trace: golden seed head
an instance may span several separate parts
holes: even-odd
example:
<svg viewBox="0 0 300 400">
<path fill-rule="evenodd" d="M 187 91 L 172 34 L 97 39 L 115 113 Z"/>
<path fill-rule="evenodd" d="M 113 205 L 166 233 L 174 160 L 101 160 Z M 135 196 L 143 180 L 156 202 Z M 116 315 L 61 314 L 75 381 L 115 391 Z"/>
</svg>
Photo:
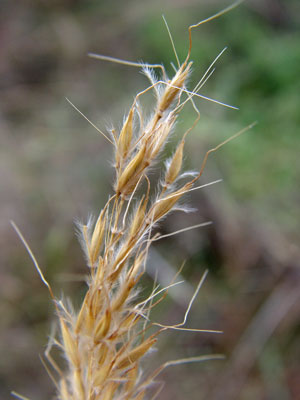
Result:
<svg viewBox="0 0 300 400">
<path fill-rule="evenodd" d="M 68 362 L 68 371 L 63 373 L 59 387 L 59 398 L 63 400 L 78 400 L 93 399 L 112 400 L 117 398 L 141 400 L 145 397 L 146 387 L 154 380 L 153 375 L 141 380 L 139 361 L 151 348 L 156 342 L 156 337 L 160 330 L 148 338 L 145 333 L 147 329 L 147 316 L 151 309 L 159 300 L 152 303 L 156 290 L 144 301 L 135 302 L 136 286 L 144 271 L 148 250 L 153 238 L 152 229 L 156 223 L 174 209 L 176 204 L 193 185 L 194 180 L 175 190 L 172 185 L 176 180 L 182 167 L 184 144 L 184 139 L 181 140 L 171 158 L 166 164 L 165 176 L 158 189 L 158 194 L 154 199 L 150 198 L 150 181 L 147 174 L 165 145 L 172 131 L 178 114 L 184 104 L 180 97 L 185 88 L 185 83 L 190 71 L 192 64 L 185 61 L 170 81 L 161 83 L 152 76 L 151 86 L 137 96 L 123 124 L 119 136 L 112 130 L 115 147 L 115 161 L 116 181 L 114 186 L 115 194 L 110 198 L 101 212 L 92 230 L 89 223 L 82 228 L 83 243 L 91 269 L 88 281 L 88 289 L 78 313 L 74 316 L 63 308 L 65 318 L 59 316 L 62 336 L 62 346 Z M 139 100 L 142 94 L 158 86 L 157 101 L 147 123 Z M 139 119 L 139 130 L 134 128 L 135 119 Z"/>
</svg>

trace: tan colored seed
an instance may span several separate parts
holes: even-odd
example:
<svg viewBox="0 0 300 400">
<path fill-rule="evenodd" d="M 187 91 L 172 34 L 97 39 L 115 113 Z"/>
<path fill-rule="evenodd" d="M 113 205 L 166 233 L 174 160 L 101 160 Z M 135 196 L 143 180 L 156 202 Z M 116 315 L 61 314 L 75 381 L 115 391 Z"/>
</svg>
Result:
<svg viewBox="0 0 300 400">
<path fill-rule="evenodd" d="M 165 144 L 167 139 L 171 132 L 173 126 L 176 119 L 175 115 L 171 116 L 169 116 L 168 119 L 161 123 L 153 130 L 154 132 L 148 139 L 149 143 L 148 148 L 149 159 L 152 161 L 158 154 L 161 151 Z"/>
<path fill-rule="evenodd" d="M 129 279 L 132 277 L 136 278 L 141 271 L 141 266 L 147 255 L 147 250 L 145 250 L 142 252 L 137 256 L 135 258 L 134 262 L 132 266 L 129 270 L 127 274 L 127 279 Z M 136 281 L 137 283 L 137 278 Z"/>
<path fill-rule="evenodd" d="M 148 195 L 146 198 L 142 198 L 142 199 L 134 216 L 130 229 L 129 236 L 131 236 L 135 237 L 142 226 L 144 221 L 145 217 L 146 208 L 148 203 Z"/>
<path fill-rule="evenodd" d="M 78 334 L 81 330 L 88 334 L 90 334 L 93 329 L 95 320 L 94 318 L 93 311 L 93 305 L 92 307 L 93 299 L 94 295 L 93 297 L 91 290 L 89 290 L 86 294 L 82 305 L 76 321 L 75 330 L 76 334 Z"/>
<path fill-rule="evenodd" d="M 106 226 L 104 219 L 105 209 L 103 209 L 100 214 L 97 221 L 92 235 L 90 247 L 90 254 L 92 266 L 97 261 L 100 251 L 101 245 L 102 243 L 105 230 L 105 224 Z"/>
<path fill-rule="evenodd" d="M 138 346 L 122 357 L 121 358 L 117 365 L 117 369 L 122 369 L 127 367 L 134 363 L 138 360 L 154 345 L 157 340 L 157 339 L 153 338 L 155 339 L 149 339 L 142 343 Z"/>
<path fill-rule="evenodd" d="M 111 307 L 112 311 L 113 312 L 114 312 L 120 309 L 127 299 L 130 293 L 136 282 L 135 279 L 131 279 L 130 281 L 123 285 L 122 289 L 119 290 L 119 292 L 113 302 Z"/>
<path fill-rule="evenodd" d="M 97 371 L 95 374 L 94 379 L 93 386 L 98 387 L 102 385 L 105 381 L 107 378 L 111 369 L 111 367 L 110 363 L 106 363 L 108 364 L 103 364 Z M 112 375 L 110 378 L 112 379 Z"/>
<path fill-rule="evenodd" d="M 162 97 L 158 107 L 160 112 L 163 112 L 170 107 L 173 102 L 183 86 L 186 80 L 188 74 L 190 70 L 192 63 L 189 63 L 186 67 L 184 63 L 179 69 L 173 78 L 169 83 L 169 86 L 167 86 L 165 91 Z"/>
<path fill-rule="evenodd" d="M 103 363 L 104 365 L 105 360 L 107 357 L 109 348 L 108 347 L 105 343 L 104 340 L 100 345 L 98 352 L 98 364 L 100 367 Z"/>
<path fill-rule="evenodd" d="M 89 307 L 92 318 L 96 319 L 99 314 L 103 308 L 104 303 L 103 288 L 101 289 L 96 287 L 93 291 L 90 298 L 90 303 Z"/>
<path fill-rule="evenodd" d="M 116 193 L 126 196 L 130 195 L 134 189 L 143 171 L 148 165 L 145 160 L 146 148 L 145 146 L 142 146 L 135 156 L 125 168 L 121 175 L 117 180 Z"/>
<path fill-rule="evenodd" d="M 127 333 L 129 329 L 130 329 L 139 321 L 140 317 L 140 316 L 134 313 L 130 313 L 121 323 L 118 327 L 118 331 L 117 332 L 119 336 L 121 336 L 125 333 Z"/>
<path fill-rule="evenodd" d="M 149 220 L 155 222 L 159 221 L 159 220 L 170 212 L 178 201 L 192 186 L 192 182 L 188 182 L 181 188 L 174 192 L 170 194 L 166 197 L 158 200 L 154 205 L 148 216 Z"/>
<path fill-rule="evenodd" d="M 151 217 L 150 216 L 151 220 L 153 217 L 153 222 L 156 222 L 166 215 L 174 206 L 181 197 L 182 197 L 183 193 L 173 193 L 172 196 L 162 199 L 154 205 L 153 211 Z"/>
<path fill-rule="evenodd" d="M 66 324 L 62 318 L 60 318 L 60 322 L 63 341 L 64 348 L 67 356 L 71 363 L 73 364 L 74 368 L 78 368 L 79 366 L 79 360 L 77 348 L 76 343 L 69 330 Z"/>
<path fill-rule="evenodd" d="M 86 296 L 82 305 L 79 313 L 77 319 L 75 327 L 75 331 L 77 335 L 79 332 L 83 327 L 84 322 L 87 308 L 86 307 Z"/>
<path fill-rule="evenodd" d="M 105 313 L 96 326 L 94 334 L 94 338 L 95 342 L 98 342 L 105 337 L 110 327 L 111 319 L 111 312 L 108 310 L 107 309 Z"/>
<path fill-rule="evenodd" d="M 173 183 L 177 177 L 181 169 L 182 163 L 184 145 L 184 141 L 181 141 L 176 150 L 174 154 L 168 169 L 166 173 L 165 182 L 167 186 Z"/>
<path fill-rule="evenodd" d="M 127 156 L 128 152 L 130 148 L 133 132 L 133 122 L 134 110 L 132 106 L 129 113 L 120 133 L 120 134 L 117 146 L 117 152 L 120 156 L 121 158 L 125 160 Z"/>
</svg>

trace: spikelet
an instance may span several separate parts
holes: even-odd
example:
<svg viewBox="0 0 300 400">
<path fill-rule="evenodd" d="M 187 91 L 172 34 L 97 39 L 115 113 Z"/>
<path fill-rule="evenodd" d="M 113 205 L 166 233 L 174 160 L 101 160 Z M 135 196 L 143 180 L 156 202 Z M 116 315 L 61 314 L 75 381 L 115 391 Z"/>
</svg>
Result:
<svg viewBox="0 0 300 400">
<path fill-rule="evenodd" d="M 125 121 L 121 131 L 120 134 L 117 144 L 116 149 L 116 170 L 118 171 L 121 167 L 127 156 L 130 149 L 133 133 L 133 121 L 134 111 L 133 106 L 130 110 L 126 120 Z"/>
<path fill-rule="evenodd" d="M 104 218 L 105 210 L 102 210 L 99 216 L 93 231 L 89 248 L 90 248 L 90 252 L 89 250 L 90 256 L 91 265 L 92 267 L 97 260 L 100 253 L 100 250 L 102 243 L 105 230 L 105 223 Z"/>
<path fill-rule="evenodd" d="M 169 162 L 166 163 L 167 165 L 165 180 L 165 184 L 167 187 L 173 183 L 176 179 L 181 169 L 183 156 L 184 143 L 183 139 L 179 144 L 172 158 Z"/>
</svg>

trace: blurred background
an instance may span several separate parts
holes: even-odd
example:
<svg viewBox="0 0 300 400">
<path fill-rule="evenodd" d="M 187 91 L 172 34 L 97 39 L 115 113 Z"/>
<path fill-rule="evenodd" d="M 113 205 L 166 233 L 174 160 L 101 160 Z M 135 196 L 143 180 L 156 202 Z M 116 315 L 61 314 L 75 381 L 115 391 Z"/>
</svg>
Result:
<svg viewBox="0 0 300 400">
<path fill-rule="evenodd" d="M 193 46 L 191 58 L 194 62 L 190 88 L 194 86 L 217 55 L 227 45 L 227 50 L 217 63 L 215 72 L 202 90 L 202 94 L 239 107 L 239 112 L 197 98 L 202 119 L 187 139 L 185 168 L 198 169 L 206 151 L 254 121 L 259 121 L 256 126 L 212 155 L 208 161 L 202 183 L 220 178 L 222 182 L 187 196 L 187 203 L 198 210 L 191 214 L 174 214 L 163 223 L 159 231 L 167 233 L 204 221 L 213 221 L 213 225 L 177 235 L 160 242 L 154 247 L 149 266 L 164 272 L 159 278 L 164 285 L 186 259 L 183 274 L 186 281 L 179 291 L 170 291 L 169 298 L 151 315 L 154 320 L 167 324 L 181 321 L 190 298 L 205 269 L 209 270 L 208 277 L 191 310 L 187 324 L 191 328 L 221 329 L 223 334 L 169 332 L 162 335 L 156 352 L 144 363 L 153 368 L 168 360 L 212 353 L 225 353 L 226 360 L 172 367 L 160 376 L 165 385 L 160 397 L 164 399 L 250 399 L 295 400 L 300 398 L 300 296 L 299 203 L 300 199 L 299 70 L 300 59 L 299 30 L 300 5 L 297 0 L 246 0 L 241 6 L 216 20 L 202 26 L 193 32 Z M 85 262 L 75 234 L 75 219 L 83 221 L 102 207 L 113 188 L 112 147 L 66 102 L 66 96 L 102 130 L 113 125 L 118 128 L 136 93 L 147 87 L 148 82 L 138 69 L 91 59 L 86 55 L 90 51 L 128 60 L 164 64 L 171 75 L 171 62 L 176 62 L 162 17 L 164 13 L 173 36 L 180 60 L 184 59 L 188 46 L 187 27 L 229 5 L 230 1 L 210 0 L 110 0 L 25 0 L 16 2 L 0 0 L 0 127 L 1 131 L 0 266 L 1 325 L 0 334 L 0 399 L 8 399 L 12 389 L 33 400 L 51 398 L 54 394 L 54 387 L 40 360 L 55 320 L 53 306 L 24 248 L 8 221 L 14 220 L 24 234 L 57 296 L 69 296 L 77 306 L 84 293 Z M 191 125 L 195 117 L 192 107 L 187 107 L 177 125 L 177 138 Z M 149 289 L 153 283 L 150 277 L 145 277 L 144 286 Z M 171 142 L 165 152 L 173 150 Z M 144 100 L 150 104 L 151 95 Z"/>
</svg>

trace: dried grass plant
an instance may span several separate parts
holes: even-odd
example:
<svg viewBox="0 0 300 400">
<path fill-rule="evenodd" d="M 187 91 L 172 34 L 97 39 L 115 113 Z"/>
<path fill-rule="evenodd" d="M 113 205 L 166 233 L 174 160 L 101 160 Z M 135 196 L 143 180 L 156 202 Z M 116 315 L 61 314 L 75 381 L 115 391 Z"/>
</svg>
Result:
<svg viewBox="0 0 300 400">
<path fill-rule="evenodd" d="M 57 400 L 108 400 L 112 399 L 133 400 L 142 400 L 160 372 L 169 365 L 221 357 L 216 355 L 171 361 L 146 374 L 141 370 L 141 360 L 154 346 L 160 333 L 168 329 L 185 330 L 184 325 L 191 306 L 204 280 L 206 273 L 200 281 L 190 302 L 182 323 L 174 326 L 165 326 L 151 321 L 149 315 L 152 308 L 165 297 L 169 288 L 176 283 L 176 276 L 166 289 L 156 285 L 148 298 L 141 300 L 138 296 L 138 284 L 146 269 L 146 261 L 149 248 L 154 241 L 163 238 L 153 232 L 157 224 L 174 210 L 190 211 L 180 202 L 186 193 L 205 186 L 194 186 L 202 175 L 208 155 L 241 132 L 207 152 L 199 172 L 182 171 L 183 156 L 186 136 L 199 120 L 200 114 L 194 102 L 195 97 L 202 97 L 198 92 L 212 73 L 216 58 L 193 90 L 187 90 L 187 81 L 192 69 L 190 58 L 192 43 L 192 29 L 207 21 L 217 17 L 233 7 L 233 5 L 208 19 L 189 27 L 189 48 L 185 61 L 179 65 L 173 77 L 169 79 L 162 65 L 139 65 L 152 84 L 136 96 L 120 131 L 111 130 L 110 136 L 104 135 L 113 145 L 115 157 L 114 165 L 115 171 L 114 192 L 95 220 L 91 218 L 87 223 L 80 226 L 80 238 L 90 272 L 87 282 L 88 288 L 80 309 L 75 312 L 69 304 L 56 299 L 35 258 L 20 231 L 15 227 L 32 258 L 43 282 L 48 288 L 55 305 L 60 327 L 60 339 L 51 338 L 45 355 L 58 378 L 49 370 L 57 388 Z M 156 167 L 160 169 L 158 159 L 171 135 L 180 112 L 189 101 L 197 112 L 194 125 L 183 134 L 171 157 L 165 161 L 160 181 L 155 183 L 155 195 L 147 173 Z M 156 101 L 151 115 L 144 115 L 140 100 L 142 95 L 151 90 L 155 92 Z M 66 361 L 66 367 L 63 371 L 49 353 L 53 344 L 59 347 Z M 125 63 L 117 59 L 91 54 L 95 58 Z M 154 73 L 154 68 L 161 73 L 159 80 Z M 148 334 L 150 327 L 156 327 L 154 333 Z M 19 399 L 24 397 L 15 394 Z"/>
</svg>

